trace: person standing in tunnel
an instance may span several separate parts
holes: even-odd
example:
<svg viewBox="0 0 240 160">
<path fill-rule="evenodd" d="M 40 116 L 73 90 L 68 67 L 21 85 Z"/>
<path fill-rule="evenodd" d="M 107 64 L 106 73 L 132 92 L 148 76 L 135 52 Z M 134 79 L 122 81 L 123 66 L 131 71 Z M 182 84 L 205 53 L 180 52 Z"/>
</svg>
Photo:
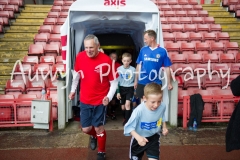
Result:
<svg viewBox="0 0 240 160">
<path fill-rule="evenodd" d="M 106 133 L 104 128 L 106 112 L 106 107 L 113 97 L 115 93 L 117 88 L 118 82 L 116 74 L 112 70 L 112 62 L 110 58 L 105 54 L 99 51 L 100 44 L 97 37 L 93 35 L 87 35 L 84 40 L 84 46 L 85 50 L 81 52 L 80 51 L 76 57 L 74 68 L 73 79 L 71 90 L 69 95 L 69 99 L 73 99 L 75 95 L 76 89 L 80 79 L 81 79 L 80 88 L 80 114 L 82 130 L 85 133 L 90 135 L 91 139 L 90 146 L 92 150 L 96 149 L 98 142 L 98 149 L 97 160 L 105 160 Z"/>
</svg>

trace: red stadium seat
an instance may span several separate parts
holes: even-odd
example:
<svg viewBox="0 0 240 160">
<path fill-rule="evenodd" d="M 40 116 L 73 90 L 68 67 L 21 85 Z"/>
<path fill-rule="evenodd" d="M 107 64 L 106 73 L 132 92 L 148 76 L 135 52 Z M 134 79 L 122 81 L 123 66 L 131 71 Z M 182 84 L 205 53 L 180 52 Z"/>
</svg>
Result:
<svg viewBox="0 0 240 160">
<path fill-rule="evenodd" d="M 187 12 L 187 16 L 190 17 L 197 17 L 198 16 L 198 12 L 194 10 L 188 10 Z"/>
<path fill-rule="evenodd" d="M 201 17 L 208 17 L 208 11 L 204 10 L 198 10 L 198 16 Z"/>
<path fill-rule="evenodd" d="M 205 73 L 205 75 L 208 71 L 208 65 L 206 62 L 205 64 L 195 63 L 194 65 L 193 63 L 193 67 L 192 65 L 194 72 L 194 74 L 201 74 Z M 212 69 L 210 65 L 210 67 L 210 72 Z"/>
<path fill-rule="evenodd" d="M 179 10 L 175 11 L 175 16 L 178 17 L 186 17 L 187 13 L 187 12 L 182 10 Z M 181 20 L 180 23 L 182 23 Z"/>
<path fill-rule="evenodd" d="M 194 43 L 181 43 L 180 52 L 181 50 L 182 54 L 194 54 L 195 48 L 193 44 Z"/>
<path fill-rule="evenodd" d="M 235 61 L 234 55 L 232 54 L 220 54 L 220 63 L 234 63 Z"/>
<path fill-rule="evenodd" d="M 39 80 L 34 79 L 33 81 L 28 81 L 26 84 L 26 89 L 27 93 L 29 91 L 41 91 L 43 87 L 44 88 L 45 88 L 45 84 L 43 80 L 41 79 L 37 79 Z"/>
<path fill-rule="evenodd" d="M 4 5 L 0 5 L 0 11 L 4 11 L 3 10 Z"/>
<path fill-rule="evenodd" d="M 44 54 L 47 56 L 54 56 L 54 58 L 59 55 L 59 46 L 56 44 L 46 44 L 46 46 L 44 48 Z"/>
<path fill-rule="evenodd" d="M 50 70 L 50 65 L 49 64 L 41 63 L 39 64 L 35 64 L 34 67 L 33 74 L 36 75 L 36 74 L 39 75 L 43 75 L 41 74 L 46 75 L 47 73 L 51 73 L 49 72 Z"/>
<path fill-rule="evenodd" d="M 185 74 L 191 72 L 192 72 L 192 68 L 193 68 L 191 64 L 177 63 L 176 63 L 172 65 L 171 68 L 173 71 L 174 73 L 175 71 L 175 75 Z"/>
<path fill-rule="evenodd" d="M 193 10 L 193 6 L 191 5 L 187 5 L 189 4 L 185 5 L 182 5 L 182 10 L 186 11 L 191 10 Z"/>
<path fill-rule="evenodd" d="M 204 33 L 202 34 L 203 36 L 203 40 L 210 45 L 211 45 L 211 43 L 215 42 L 216 40 L 217 42 L 215 33 Z"/>
<path fill-rule="evenodd" d="M 49 34 L 47 33 L 39 33 L 41 34 L 36 34 L 34 38 L 34 42 L 48 42 Z"/>
<path fill-rule="evenodd" d="M 166 0 L 162 0 L 157 2 L 158 6 L 165 5 L 169 4 L 168 3 Z"/>
<path fill-rule="evenodd" d="M 214 43 L 210 43 L 211 52 L 216 54 L 220 54 L 219 55 L 224 53 L 224 46 L 222 42 L 212 42 Z"/>
<path fill-rule="evenodd" d="M 63 64 L 62 56 L 57 56 L 56 59 L 56 64 Z"/>
<path fill-rule="evenodd" d="M 163 40 L 166 41 L 175 42 L 175 38 L 173 34 L 174 33 L 164 32 L 163 33 Z"/>
<path fill-rule="evenodd" d="M 59 12 L 48 12 L 47 18 L 58 18 L 59 16 Z"/>
<path fill-rule="evenodd" d="M 184 5 L 188 5 L 188 0 L 178 0 L 178 4 L 184 6 Z"/>
<path fill-rule="evenodd" d="M 14 80 L 10 81 L 12 80 L 7 80 L 6 86 L 5 89 L 5 94 L 8 92 L 17 92 L 17 91 L 22 93 L 25 92 L 25 85 L 23 80 Z"/>
<path fill-rule="evenodd" d="M 192 23 L 199 24 L 204 23 L 203 17 L 192 17 Z"/>
<path fill-rule="evenodd" d="M 60 30 L 61 26 L 59 25 L 54 25 L 53 28 L 52 33 L 55 34 L 60 34 Z"/>
<path fill-rule="evenodd" d="M 51 9 L 51 12 L 61 12 L 62 7 L 60 6 L 55 6 L 53 5 Z"/>
<path fill-rule="evenodd" d="M 182 5 L 177 4 L 175 5 L 171 5 L 172 10 L 174 11 L 178 11 L 182 10 Z"/>
<path fill-rule="evenodd" d="M 197 5 L 193 5 L 193 10 L 203 10 L 202 5 L 201 5 L 195 4 Z"/>
<path fill-rule="evenodd" d="M 198 4 L 197 0 L 188 0 L 188 4 L 195 5 L 193 6 L 197 5 L 198 5 Z"/>
<path fill-rule="evenodd" d="M 4 17 L 9 18 L 11 17 L 9 11 L 0 11 L 0 17 Z"/>
<path fill-rule="evenodd" d="M 226 63 L 221 63 L 219 64 L 215 63 L 213 64 L 212 65 L 212 70 L 215 70 L 219 72 L 220 73 L 224 73 L 224 74 L 228 71 L 229 67 Z M 229 73 L 230 75 L 230 72 Z"/>
<path fill-rule="evenodd" d="M 41 56 L 40 59 L 40 63 L 43 63 L 51 65 L 55 64 L 55 60 L 54 56 Z"/>
<path fill-rule="evenodd" d="M 161 24 L 168 24 L 167 18 L 165 17 L 161 17 L 160 20 L 161 20 Z"/>
<path fill-rule="evenodd" d="M 68 11 L 70 7 L 71 6 L 62 6 L 61 11 L 65 12 L 69 12 Z"/>
<path fill-rule="evenodd" d="M 189 17 L 179 17 L 179 23 L 184 24 L 191 24 L 192 23 L 192 19 Z M 179 15 L 180 15 L 180 14 L 179 13 Z"/>
<path fill-rule="evenodd" d="M 168 52 L 170 52 L 178 54 L 179 52 L 179 48 L 180 48 L 178 43 L 167 43 L 165 44 L 165 48 L 166 48 Z"/>
<path fill-rule="evenodd" d="M 28 55 L 31 55 L 36 56 L 36 55 L 40 57 L 40 56 L 44 54 L 43 46 L 42 45 L 32 44 L 29 46 Z"/>
<path fill-rule="evenodd" d="M 3 10 L 5 11 L 9 11 L 18 12 L 19 11 L 19 7 L 14 5 L 4 5 Z"/>
<path fill-rule="evenodd" d="M 61 42 L 61 35 L 59 34 L 50 34 L 49 41 L 50 42 L 54 42 L 52 41 L 57 42 Z"/>
<path fill-rule="evenodd" d="M 67 18 L 68 14 L 68 12 L 60 12 L 59 18 Z"/>
<path fill-rule="evenodd" d="M 167 17 L 168 24 L 178 24 L 179 22 L 179 21 L 178 17 Z"/>
<path fill-rule="evenodd" d="M 0 3 L 0 5 L 8 5 L 9 1 L 10 0 L 1 0 Z"/>
<path fill-rule="evenodd" d="M 202 55 L 200 54 L 189 54 L 187 57 L 188 64 L 189 63 L 202 63 Z"/>
<path fill-rule="evenodd" d="M 187 59 L 186 59 L 185 55 L 181 54 L 173 54 L 173 56 L 172 54 L 170 58 L 172 62 L 173 63 L 187 63 Z"/>
<path fill-rule="evenodd" d="M 225 48 L 227 53 L 230 54 L 234 54 L 234 55 L 238 54 L 239 51 L 239 47 L 237 42 L 228 42 L 226 43 L 225 44 Z"/>
<path fill-rule="evenodd" d="M 189 32 L 189 40 L 192 42 L 202 42 L 203 38 L 202 40 L 202 34 L 200 33 L 195 33 L 191 32 L 190 34 Z"/>
<path fill-rule="evenodd" d="M 183 25 L 181 24 L 171 24 L 171 31 L 174 32 L 183 32 Z"/>
<path fill-rule="evenodd" d="M 168 5 L 161 5 L 160 8 L 161 11 L 171 11 L 171 9 L 170 5 L 166 4 Z"/>
<path fill-rule="evenodd" d="M 220 43 L 221 42 L 225 43 L 230 41 L 230 37 L 228 33 L 229 32 L 222 32 L 215 34 L 217 35 L 217 39 Z"/>
<path fill-rule="evenodd" d="M 63 6 L 64 5 L 64 1 L 55 0 L 53 3 L 54 6 Z"/>
<path fill-rule="evenodd" d="M 219 62 L 219 58 L 217 54 L 204 54 L 203 57 L 203 63 L 208 63 L 209 59 L 211 63 L 218 63 Z"/>
<path fill-rule="evenodd" d="M 59 25 L 63 25 L 66 20 L 66 18 L 57 18 L 56 24 Z"/>
<path fill-rule="evenodd" d="M 54 64 L 52 67 L 52 71 L 53 75 L 57 72 L 62 72 L 66 69 L 64 69 L 64 64 Z"/>
<path fill-rule="evenodd" d="M 22 0 L 10 0 L 8 4 L 13 5 L 24 6 L 24 1 Z"/>
<path fill-rule="evenodd" d="M 183 31 L 186 32 L 196 32 L 196 25 L 194 24 L 183 24 Z"/>
<path fill-rule="evenodd" d="M 236 63 L 240 63 L 240 53 L 239 53 L 235 55 L 235 59 Z"/>
<path fill-rule="evenodd" d="M 52 31 L 52 25 L 41 25 L 38 31 L 38 33 L 51 33 Z"/>
<path fill-rule="evenodd" d="M 231 66 L 231 74 L 240 74 L 240 63 L 232 63 Z"/>
<path fill-rule="evenodd" d="M 176 42 L 181 42 L 179 41 L 187 43 L 189 41 L 189 37 L 187 33 L 184 33 L 179 32 L 175 33 L 175 38 Z"/>
<path fill-rule="evenodd" d="M 230 85 L 231 81 L 238 77 L 238 75 L 236 74 L 234 75 L 230 75 L 228 80 L 228 76 L 227 76 L 223 78 L 222 79 L 222 87 L 226 87 L 226 88 Z"/>
<path fill-rule="evenodd" d="M 55 25 L 56 23 L 56 19 L 54 18 L 45 18 L 43 24 L 46 25 Z"/>
<path fill-rule="evenodd" d="M 195 75 L 193 78 L 189 77 L 185 77 L 188 78 L 184 80 L 184 88 L 195 87 L 201 88 L 202 84 L 203 86 L 203 82 L 202 78 L 197 79 L 199 78 Z"/>
<path fill-rule="evenodd" d="M 218 87 L 216 86 L 221 87 L 222 85 L 222 81 L 221 77 L 218 77 L 218 75 L 212 75 L 212 78 L 210 79 L 209 75 L 207 75 L 203 77 L 203 86 L 204 88 L 211 87 Z"/>
<path fill-rule="evenodd" d="M 62 1 L 64 2 L 63 5 L 66 6 L 71 6 L 74 1 L 69 0 L 67 1 Z"/>
<path fill-rule="evenodd" d="M 175 18 L 175 11 L 173 11 L 169 10 L 171 11 L 167 10 L 162 12 L 164 13 L 164 17 L 168 17 Z"/>
<path fill-rule="evenodd" d="M 210 24 L 210 31 L 213 32 L 217 33 L 218 32 L 222 32 L 222 28 L 220 24 Z"/>
<path fill-rule="evenodd" d="M 171 26 L 168 24 L 163 24 L 161 25 L 162 27 L 162 31 L 165 32 L 171 32 Z"/>
<path fill-rule="evenodd" d="M 205 42 L 199 43 L 197 41 L 196 46 L 196 50 L 199 55 L 200 53 L 203 54 L 208 54 L 210 49 L 209 44 Z"/>
<path fill-rule="evenodd" d="M 39 60 L 38 62 L 38 56 L 24 56 L 23 60 L 22 61 L 23 64 L 29 64 L 33 65 L 34 64 L 38 64 Z"/>
<path fill-rule="evenodd" d="M 214 24 L 215 22 L 214 17 L 203 17 L 204 23 L 209 24 Z"/>
<path fill-rule="evenodd" d="M 178 1 L 176 0 L 168 0 L 168 4 L 171 5 L 177 5 L 178 3 Z"/>
<path fill-rule="evenodd" d="M 197 32 L 204 33 L 208 33 L 209 31 L 209 24 L 197 24 Z"/>
</svg>

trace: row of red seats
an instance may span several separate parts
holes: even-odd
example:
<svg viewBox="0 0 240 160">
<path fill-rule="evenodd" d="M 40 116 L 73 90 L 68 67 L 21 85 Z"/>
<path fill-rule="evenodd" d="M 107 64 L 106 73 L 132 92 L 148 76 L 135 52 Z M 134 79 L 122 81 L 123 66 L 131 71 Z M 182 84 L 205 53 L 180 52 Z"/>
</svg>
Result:
<svg viewBox="0 0 240 160">
<path fill-rule="evenodd" d="M 70 7 L 71 6 L 53 6 L 55 5 L 52 6 L 50 11 L 53 12 L 68 12 L 68 11 Z"/>
<path fill-rule="evenodd" d="M 160 19 L 162 24 L 214 24 L 215 22 L 214 18 L 212 17 L 177 17 L 174 15 L 173 15 L 169 17 L 161 17 Z"/>
<path fill-rule="evenodd" d="M 49 33 L 45 32 L 47 33 L 42 33 L 36 34 L 34 38 L 34 42 L 61 42 L 61 38 L 60 34 L 53 34 Z"/>
<path fill-rule="evenodd" d="M 61 25 L 41 25 L 39 28 L 38 33 L 49 33 L 56 34 L 60 34 L 60 31 Z"/>
<path fill-rule="evenodd" d="M 54 6 L 71 6 L 74 1 L 72 0 L 65 1 L 61 0 L 55 0 L 53 3 Z"/>
<path fill-rule="evenodd" d="M 66 19 L 67 18 L 45 18 L 43 24 L 46 25 L 63 25 Z"/>
<path fill-rule="evenodd" d="M 226 72 L 230 67 L 230 73 L 231 75 L 235 75 L 235 74 L 239 75 L 240 71 L 240 64 L 238 63 L 229 63 L 217 64 L 211 63 L 210 68 L 208 68 L 208 64 L 207 63 L 203 64 L 199 63 L 192 63 L 188 64 L 182 63 L 174 63 L 171 67 L 176 76 L 177 75 L 185 74 L 191 71 L 189 69 L 195 70 L 195 72 L 191 74 L 197 74 L 196 69 L 198 69 L 201 74 L 205 71 L 207 71 L 206 74 L 208 73 L 208 69 L 212 70 L 210 71 L 217 70 L 218 70 L 218 74 L 221 68 L 222 70 L 222 72 Z M 214 70 L 213 68 L 214 65 Z M 210 53 L 209 55 L 211 55 Z M 203 70 L 201 69 L 205 69 Z"/>
<path fill-rule="evenodd" d="M 13 5 L 24 6 L 24 0 L 1 0 L 0 3 L 0 5 Z"/>
<path fill-rule="evenodd" d="M 166 5 L 164 4 L 174 5 L 178 4 L 183 5 L 189 5 L 187 4 L 192 5 L 198 5 L 198 2 L 195 0 L 151 0 L 152 2 L 159 6 L 160 5 Z"/>
<path fill-rule="evenodd" d="M 60 12 L 48 12 L 47 18 L 67 18 L 68 14 L 68 12 L 62 12 L 64 11 Z"/>
<path fill-rule="evenodd" d="M 19 12 L 19 5 L 0 5 L 0 11 L 10 11 Z"/>
<path fill-rule="evenodd" d="M 222 2 L 222 6 L 225 7 L 229 7 L 231 5 L 236 5 L 240 4 L 240 0 L 223 0 Z"/>
<path fill-rule="evenodd" d="M 181 11 L 161 11 L 160 14 L 161 17 L 207 17 L 209 16 L 208 11 L 204 10 L 200 10 L 196 11 L 196 10 L 183 11 L 179 10 Z"/>
<path fill-rule="evenodd" d="M 30 64 L 32 65 L 42 63 L 46 63 L 51 65 L 56 64 L 63 64 L 62 57 L 63 56 L 57 56 L 56 58 L 53 56 L 42 56 L 41 55 L 40 60 L 38 56 L 24 56 L 23 60 L 22 61 L 23 64 Z"/>
<path fill-rule="evenodd" d="M 237 42 L 226 42 L 224 46 L 223 43 L 215 42 L 211 43 L 203 42 L 189 43 L 184 42 L 180 43 L 165 42 L 165 46 L 163 46 L 167 49 L 168 53 L 171 52 L 175 52 L 192 51 L 198 53 L 198 51 L 206 51 L 206 53 L 212 52 L 214 51 L 218 51 L 218 54 L 223 54 L 224 52 L 230 54 L 230 53 L 236 55 L 237 55 L 239 51 L 239 47 Z"/>
<path fill-rule="evenodd" d="M 0 17 L 0 25 L 7 26 L 11 23 L 9 23 L 9 18 L 7 17 Z"/>
<path fill-rule="evenodd" d="M 56 57 L 61 55 L 60 46 L 57 44 L 47 44 L 43 45 L 42 42 L 37 42 L 42 44 L 32 44 L 29 46 L 28 55 L 29 56 L 36 56 L 40 57 L 45 55 L 46 56 L 54 56 L 56 59 Z"/>
<path fill-rule="evenodd" d="M 213 62 L 214 68 L 217 67 L 221 66 L 224 70 L 228 69 L 229 67 L 226 63 L 225 65 L 226 61 L 228 63 L 236 63 L 240 61 L 239 57 L 235 61 L 235 58 L 233 54 L 221 54 L 219 55 L 215 53 L 209 54 L 195 54 L 183 53 L 181 54 L 169 54 L 170 58 L 173 64 L 174 63 L 208 63 L 209 59 L 210 60 L 212 64 Z"/>
<path fill-rule="evenodd" d="M 160 12 L 161 11 L 182 11 L 180 10 L 185 11 L 198 11 L 203 10 L 202 6 L 200 5 L 178 5 L 180 4 L 174 5 L 164 5 L 166 4 L 158 6 Z"/>
<path fill-rule="evenodd" d="M 221 32 L 222 30 L 221 25 L 217 24 L 162 24 L 161 27 L 162 27 L 162 31 L 165 32 Z M 219 35 L 224 34 L 224 35 L 228 35 L 229 38 L 229 36 L 227 32 L 223 32 L 225 33 L 219 33 Z"/>
<path fill-rule="evenodd" d="M 164 41 L 169 41 L 173 42 L 182 41 L 187 42 L 196 41 L 205 42 L 209 43 L 209 44 L 213 42 L 217 42 L 223 39 L 219 38 L 218 36 L 219 34 L 212 32 L 196 32 L 198 33 L 192 32 L 184 32 L 186 33 L 180 32 L 175 32 L 171 33 L 167 32 L 163 32 L 163 37 Z M 234 44 L 234 45 L 238 45 L 236 43 L 232 42 L 227 44 L 229 45 Z M 230 40 L 225 38 L 224 40 Z M 222 43 L 218 43 L 219 45 Z M 224 45 L 223 43 L 222 45 Z"/>
<path fill-rule="evenodd" d="M 5 17 L 11 19 L 15 19 L 14 11 L 0 11 L 0 17 Z"/>
</svg>

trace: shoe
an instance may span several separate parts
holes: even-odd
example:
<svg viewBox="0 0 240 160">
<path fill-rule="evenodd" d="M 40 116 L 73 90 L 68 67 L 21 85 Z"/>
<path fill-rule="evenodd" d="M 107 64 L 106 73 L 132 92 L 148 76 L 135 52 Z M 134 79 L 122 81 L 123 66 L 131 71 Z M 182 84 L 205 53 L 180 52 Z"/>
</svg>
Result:
<svg viewBox="0 0 240 160">
<path fill-rule="evenodd" d="M 98 152 L 97 156 L 97 160 L 105 160 L 105 153 L 103 152 Z"/>
<path fill-rule="evenodd" d="M 90 148 L 93 150 L 95 150 L 97 146 L 97 138 L 96 138 L 92 136 L 90 136 Z"/>
<path fill-rule="evenodd" d="M 116 116 L 113 114 L 111 114 L 111 118 L 112 120 L 116 120 Z"/>
</svg>

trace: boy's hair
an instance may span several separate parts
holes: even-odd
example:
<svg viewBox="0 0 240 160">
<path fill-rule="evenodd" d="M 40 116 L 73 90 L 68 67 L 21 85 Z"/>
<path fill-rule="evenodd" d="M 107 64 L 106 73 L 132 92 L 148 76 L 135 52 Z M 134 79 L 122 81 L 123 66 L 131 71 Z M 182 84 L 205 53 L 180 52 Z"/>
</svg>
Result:
<svg viewBox="0 0 240 160">
<path fill-rule="evenodd" d="M 153 30 L 148 30 L 143 33 L 145 34 L 143 35 L 148 34 L 149 37 L 153 37 L 156 41 L 157 36 L 156 32 Z"/>
<path fill-rule="evenodd" d="M 147 97 L 148 97 L 148 95 L 152 94 L 157 95 L 161 94 L 161 96 L 163 92 L 161 88 L 161 85 L 158 84 L 153 82 L 154 83 L 151 83 L 147 84 L 144 88 L 144 96 Z"/>
<path fill-rule="evenodd" d="M 132 55 L 129 53 L 125 52 L 124 54 L 123 52 L 122 59 L 125 57 L 130 57 L 132 60 Z"/>
</svg>

